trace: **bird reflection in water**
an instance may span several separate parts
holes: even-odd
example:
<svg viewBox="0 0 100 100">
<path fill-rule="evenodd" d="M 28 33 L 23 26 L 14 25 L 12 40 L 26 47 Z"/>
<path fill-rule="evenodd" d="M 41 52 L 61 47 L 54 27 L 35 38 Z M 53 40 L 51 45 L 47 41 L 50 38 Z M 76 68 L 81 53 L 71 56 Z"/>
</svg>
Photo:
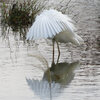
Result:
<svg viewBox="0 0 100 100">
<path fill-rule="evenodd" d="M 52 64 L 52 67 L 49 69 L 47 69 L 47 70 L 44 74 L 44 75 L 43 79 L 48 81 L 49 83 L 50 81 L 50 76 L 49 78 L 50 74 L 49 76 L 49 70 L 50 70 L 51 74 L 51 78 L 52 82 L 58 83 L 62 85 L 69 85 L 67 84 L 71 82 L 71 79 L 72 81 L 75 75 L 74 71 L 80 64 L 78 60 L 77 62 L 69 63 L 64 62 L 62 63 Z"/>
<path fill-rule="evenodd" d="M 43 76 L 42 80 L 38 81 L 40 80 L 30 79 L 26 78 L 26 80 L 29 86 L 34 93 L 35 94 L 39 96 L 41 100 L 48 100 L 46 99 L 50 98 L 50 100 L 52 100 L 53 97 L 58 97 L 59 94 L 63 92 L 64 88 L 66 88 L 66 86 L 70 84 L 73 79 L 75 75 L 74 71 L 75 71 L 76 68 L 80 66 L 79 60 L 78 62 L 68 63 L 64 62 L 62 63 L 52 64 L 51 68 L 49 68 L 44 72 L 44 76 Z"/>
</svg>

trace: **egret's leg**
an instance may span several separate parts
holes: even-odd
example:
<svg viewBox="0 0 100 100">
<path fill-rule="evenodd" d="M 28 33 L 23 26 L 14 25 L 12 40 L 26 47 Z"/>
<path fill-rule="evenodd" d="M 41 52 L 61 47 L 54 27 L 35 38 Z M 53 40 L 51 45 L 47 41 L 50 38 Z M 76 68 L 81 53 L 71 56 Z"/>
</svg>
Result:
<svg viewBox="0 0 100 100">
<path fill-rule="evenodd" d="M 59 46 L 58 41 L 56 41 L 58 50 L 58 54 L 57 63 L 59 62 L 60 54 L 60 50 Z"/>
<path fill-rule="evenodd" d="M 53 53 L 52 60 L 52 64 L 54 64 L 54 45 L 55 41 L 53 40 L 52 39 L 53 43 Z"/>
<path fill-rule="evenodd" d="M 71 50 L 71 46 L 72 45 L 68 44 L 69 49 L 68 50 L 70 53 L 71 57 L 71 61 L 73 61 L 73 51 Z"/>
<path fill-rule="evenodd" d="M 73 51 L 71 49 L 71 61 L 73 61 Z"/>
</svg>

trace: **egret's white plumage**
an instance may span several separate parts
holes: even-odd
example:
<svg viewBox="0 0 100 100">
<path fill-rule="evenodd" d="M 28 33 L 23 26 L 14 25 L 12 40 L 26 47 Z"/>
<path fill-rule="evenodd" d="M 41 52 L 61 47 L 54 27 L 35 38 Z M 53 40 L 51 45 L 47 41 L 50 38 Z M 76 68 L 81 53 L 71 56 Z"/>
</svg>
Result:
<svg viewBox="0 0 100 100">
<path fill-rule="evenodd" d="M 51 97 L 49 96 L 54 97 L 59 97 L 57 96 L 61 94 L 57 94 L 62 92 L 61 91 L 63 90 L 63 86 L 62 88 L 61 85 L 58 83 L 53 82 L 50 84 L 47 80 L 39 80 L 41 81 L 33 79 L 27 79 L 26 77 L 26 80 L 30 88 L 33 90 L 34 94 L 35 95 L 39 96 L 41 100 L 47 100 L 47 98 Z M 51 85 L 51 88 L 50 86 Z"/>
<path fill-rule="evenodd" d="M 72 20 L 66 15 L 62 14 L 62 13 L 52 9 L 48 10 L 44 10 L 41 14 L 37 16 L 35 21 L 32 26 L 29 30 L 28 34 L 27 35 L 27 39 L 32 40 L 32 39 L 36 40 L 34 39 L 49 38 L 55 38 L 57 41 L 62 42 L 70 42 L 74 44 L 78 44 L 79 46 L 80 42 L 83 42 L 83 39 L 81 37 L 74 33 L 75 28 L 73 24 L 72 25 Z"/>
<path fill-rule="evenodd" d="M 37 16 L 35 21 L 29 30 L 28 34 L 27 35 L 27 39 L 29 40 L 33 40 L 45 38 L 45 39 L 47 38 L 55 40 L 56 42 L 67 43 L 65 42 L 70 42 L 76 45 L 81 45 L 79 44 L 83 43 L 83 39 L 73 31 L 75 31 L 75 28 L 72 22 L 73 22 L 67 15 L 61 14 L 63 13 L 56 11 L 58 10 L 51 9 L 49 10 L 44 10 L 41 14 Z M 59 50 L 59 47 L 58 48 Z M 60 50 L 59 51 L 60 53 Z"/>
</svg>

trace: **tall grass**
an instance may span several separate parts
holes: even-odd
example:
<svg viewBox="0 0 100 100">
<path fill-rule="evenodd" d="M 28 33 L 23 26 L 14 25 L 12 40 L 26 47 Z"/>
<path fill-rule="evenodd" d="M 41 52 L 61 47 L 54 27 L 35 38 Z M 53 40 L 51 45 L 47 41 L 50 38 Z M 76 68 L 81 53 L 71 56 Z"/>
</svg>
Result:
<svg viewBox="0 0 100 100">
<path fill-rule="evenodd" d="M 21 3 L 17 1 L 13 1 L 9 4 L 7 4 L 3 2 L 2 7 L 1 13 L 2 15 L 1 19 L 1 23 L 3 31 L 2 30 L 2 35 L 4 38 L 8 36 L 11 33 L 13 33 L 13 34 L 15 38 L 19 36 L 20 39 L 24 41 L 25 41 L 26 37 L 26 34 L 28 29 L 32 24 L 34 21 L 36 16 L 44 7 L 45 3 L 41 3 L 40 0 L 36 0 L 30 1 L 32 0 L 26 0 L 28 1 L 23 1 L 25 2 Z M 13 32 L 9 32 L 9 33 L 8 35 L 8 31 L 11 31 Z"/>
</svg>

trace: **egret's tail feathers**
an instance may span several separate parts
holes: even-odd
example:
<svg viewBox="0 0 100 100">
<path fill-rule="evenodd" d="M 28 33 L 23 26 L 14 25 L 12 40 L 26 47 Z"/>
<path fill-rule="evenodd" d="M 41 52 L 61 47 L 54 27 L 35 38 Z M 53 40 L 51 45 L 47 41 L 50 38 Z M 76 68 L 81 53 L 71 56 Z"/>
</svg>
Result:
<svg viewBox="0 0 100 100">
<path fill-rule="evenodd" d="M 84 41 L 80 36 L 76 35 L 75 36 L 72 40 L 72 43 L 79 46 L 80 45 L 84 44 Z"/>
<path fill-rule="evenodd" d="M 80 45 L 80 43 L 77 38 L 73 38 L 71 42 L 76 45 Z"/>
<path fill-rule="evenodd" d="M 84 41 L 80 36 L 76 35 L 78 42 L 79 40 L 80 45 L 85 43 L 84 42 Z"/>
</svg>

